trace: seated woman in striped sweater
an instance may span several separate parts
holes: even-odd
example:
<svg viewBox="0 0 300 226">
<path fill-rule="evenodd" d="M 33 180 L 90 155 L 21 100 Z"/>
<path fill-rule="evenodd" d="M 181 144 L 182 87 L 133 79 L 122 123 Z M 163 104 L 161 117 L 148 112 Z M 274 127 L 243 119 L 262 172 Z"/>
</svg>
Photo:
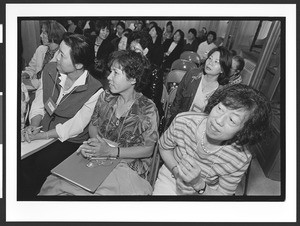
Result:
<svg viewBox="0 0 300 226">
<path fill-rule="evenodd" d="M 239 84 L 228 86 L 215 92 L 211 97 L 203 113 L 191 112 L 185 112 L 177 115 L 170 126 L 161 137 L 159 141 L 159 148 L 161 156 L 164 161 L 164 165 L 160 169 L 154 189 L 153 195 L 233 195 L 237 187 L 248 167 L 252 156 L 247 147 L 248 144 L 254 144 L 261 140 L 267 134 L 270 127 L 271 114 L 270 105 L 264 96 L 257 91 L 245 85 Z"/>
</svg>

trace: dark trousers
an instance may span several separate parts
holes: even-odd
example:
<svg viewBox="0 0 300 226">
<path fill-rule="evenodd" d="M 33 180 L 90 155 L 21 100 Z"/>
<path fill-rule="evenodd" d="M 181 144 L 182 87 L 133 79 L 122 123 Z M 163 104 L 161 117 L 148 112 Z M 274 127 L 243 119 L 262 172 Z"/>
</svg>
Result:
<svg viewBox="0 0 300 226">
<path fill-rule="evenodd" d="M 18 200 L 30 200 L 34 199 L 39 192 L 41 187 L 47 178 L 51 173 L 50 171 L 56 166 L 69 156 L 76 151 L 81 144 L 76 143 L 72 143 L 67 141 L 63 142 L 57 141 L 52 144 L 48 146 L 36 153 L 20 161 L 18 165 L 18 182 L 17 184 Z"/>
</svg>

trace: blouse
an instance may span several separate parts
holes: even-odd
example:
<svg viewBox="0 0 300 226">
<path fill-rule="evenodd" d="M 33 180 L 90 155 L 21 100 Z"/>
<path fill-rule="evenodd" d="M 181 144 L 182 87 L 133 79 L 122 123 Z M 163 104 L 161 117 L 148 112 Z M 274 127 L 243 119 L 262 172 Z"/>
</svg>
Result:
<svg viewBox="0 0 300 226">
<path fill-rule="evenodd" d="M 152 146 L 158 141 L 158 128 L 159 118 L 157 109 L 153 101 L 147 98 L 140 93 L 136 94 L 135 100 L 129 111 L 118 119 L 114 114 L 118 95 L 113 95 L 108 90 L 100 94 L 93 114 L 91 120 L 92 125 L 97 127 L 97 131 L 99 136 L 118 143 L 120 147 L 147 146 Z M 127 163 L 130 168 L 138 173 L 142 178 L 146 178 L 150 166 L 151 158 L 144 158 L 142 159 L 128 159 Z"/>
</svg>

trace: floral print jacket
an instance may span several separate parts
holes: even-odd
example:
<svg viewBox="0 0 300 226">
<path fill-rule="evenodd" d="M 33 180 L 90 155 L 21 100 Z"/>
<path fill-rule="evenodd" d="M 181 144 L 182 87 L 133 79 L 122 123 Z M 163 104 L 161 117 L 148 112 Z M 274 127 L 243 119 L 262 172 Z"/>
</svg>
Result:
<svg viewBox="0 0 300 226">
<path fill-rule="evenodd" d="M 159 136 L 158 133 L 158 128 L 159 118 L 157 109 L 153 101 L 147 98 L 140 93 L 136 93 L 135 101 L 126 115 L 124 115 L 119 119 L 117 119 L 114 113 L 115 106 L 118 96 L 112 94 L 107 90 L 101 93 L 97 102 L 91 121 L 94 126 L 97 126 L 99 136 L 118 143 L 120 147 L 145 146 L 149 146 L 154 145 L 157 141 Z M 138 173 L 141 177 L 146 179 L 150 164 L 152 158 L 144 158 L 142 159 L 132 159 L 127 162 L 129 167 Z"/>
</svg>

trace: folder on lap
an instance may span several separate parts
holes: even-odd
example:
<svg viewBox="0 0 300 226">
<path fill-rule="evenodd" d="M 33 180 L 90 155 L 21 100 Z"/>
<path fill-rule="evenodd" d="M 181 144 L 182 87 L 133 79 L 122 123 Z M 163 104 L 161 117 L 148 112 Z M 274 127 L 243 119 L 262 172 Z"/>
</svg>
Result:
<svg viewBox="0 0 300 226">
<path fill-rule="evenodd" d="M 88 167 L 90 160 L 86 159 L 80 154 L 75 152 L 57 166 L 51 170 L 51 173 L 68 181 L 94 194 L 97 189 L 112 171 L 120 161 L 120 159 L 116 159 L 98 160 L 99 164 L 93 160 L 93 167 Z M 107 164 L 101 165 L 101 161 L 107 161 L 108 165 Z"/>
</svg>

